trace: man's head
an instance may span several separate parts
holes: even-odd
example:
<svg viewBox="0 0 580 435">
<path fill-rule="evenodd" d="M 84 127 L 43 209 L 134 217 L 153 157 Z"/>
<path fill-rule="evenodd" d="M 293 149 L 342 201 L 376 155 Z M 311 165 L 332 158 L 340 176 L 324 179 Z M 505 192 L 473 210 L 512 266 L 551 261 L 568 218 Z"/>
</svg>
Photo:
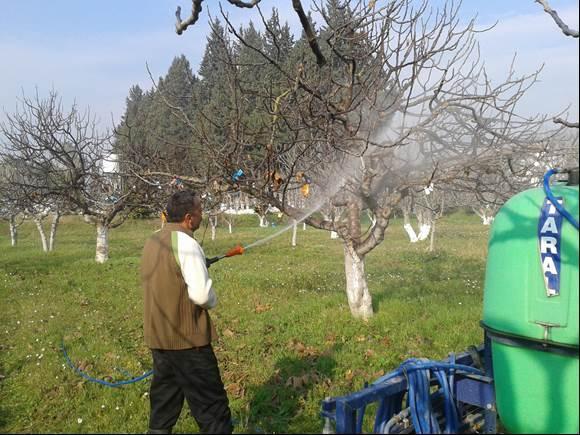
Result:
<svg viewBox="0 0 580 435">
<path fill-rule="evenodd" d="M 201 198 L 194 192 L 190 190 L 182 190 L 173 194 L 169 200 L 166 208 L 167 216 L 167 221 L 171 223 L 179 223 L 185 228 L 194 231 L 199 228 L 202 218 Z"/>
</svg>

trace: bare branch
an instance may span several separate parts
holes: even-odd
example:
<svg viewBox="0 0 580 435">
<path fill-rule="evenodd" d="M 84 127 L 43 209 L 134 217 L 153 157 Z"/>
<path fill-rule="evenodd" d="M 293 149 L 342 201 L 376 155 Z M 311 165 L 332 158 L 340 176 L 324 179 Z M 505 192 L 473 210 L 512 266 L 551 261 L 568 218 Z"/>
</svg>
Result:
<svg viewBox="0 0 580 435">
<path fill-rule="evenodd" d="M 245 2 L 241 0 L 227 0 L 229 3 L 240 8 L 248 8 L 250 9 L 259 4 L 261 0 L 253 0 L 249 2 Z"/>
<path fill-rule="evenodd" d="M 563 125 L 563 126 L 571 128 L 579 128 L 580 126 L 579 122 L 570 122 L 565 120 L 561 118 L 555 118 L 554 121 L 554 123 Z"/>
<path fill-rule="evenodd" d="M 319 47 L 317 38 L 307 17 L 305 13 L 302 5 L 300 0 L 292 0 L 293 7 L 295 11 L 299 17 L 307 38 L 310 46 L 317 59 L 317 63 L 320 68 L 326 64 L 326 60 Z"/>
<path fill-rule="evenodd" d="M 574 38 L 579 38 L 579 31 L 572 29 L 565 23 L 563 21 L 559 16 L 556 11 L 552 9 L 546 0 L 536 0 L 536 2 L 543 6 L 545 12 L 549 14 L 553 19 L 554 21 L 566 36 L 570 36 Z"/>
<path fill-rule="evenodd" d="M 181 8 L 182 7 L 178 6 L 175 14 L 177 19 L 176 28 L 176 34 L 180 35 L 191 25 L 195 24 L 199 17 L 199 15 L 202 10 L 202 4 L 203 0 L 192 0 L 192 12 L 189 18 L 184 21 L 181 20 Z"/>
</svg>

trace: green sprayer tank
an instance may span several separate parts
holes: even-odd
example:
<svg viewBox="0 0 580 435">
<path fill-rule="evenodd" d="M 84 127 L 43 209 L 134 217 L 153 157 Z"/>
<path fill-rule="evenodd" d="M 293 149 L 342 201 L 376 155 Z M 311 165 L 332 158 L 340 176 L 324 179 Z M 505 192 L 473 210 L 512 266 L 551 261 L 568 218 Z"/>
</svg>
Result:
<svg viewBox="0 0 580 435">
<path fill-rule="evenodd" d="M 506 431 L 513 433 L 579 433 L 579 361 L 578 357 L 579 335 L 579 256 L 578 230 L 546 201 L 546 194 L 542 188 L 525 191 L 511 198 L 498 212 L 491 230 L 485 281 L 483 318 L 482 325 L 486 331 L 491 347 L 497 411 L 501 422 Z M 551 191 L 577 223 L 579 214 L 577 181 L 552 183 Z"/>
</svg>

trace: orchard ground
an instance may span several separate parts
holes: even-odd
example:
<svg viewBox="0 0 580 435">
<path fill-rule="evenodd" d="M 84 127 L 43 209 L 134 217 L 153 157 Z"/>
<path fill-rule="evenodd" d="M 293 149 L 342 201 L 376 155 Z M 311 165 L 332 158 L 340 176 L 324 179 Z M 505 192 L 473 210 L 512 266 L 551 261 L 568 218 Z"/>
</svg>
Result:
<svg viewBox="0 0 580 435">
<path fill-rule="evenodd" d="M 212 316 L 221 339 L 214 344 L 235 420 L 235 433 L 283 432 L 290 433 L 321 433 L 320 403 L 325 397 L 347 394 L 391 370 L 409 357 L 444 358 L 451 352 L 459 352 L 482 341 L 481 314 L 488 230 L 475 215 L 456 213 L 437 222 L 435 252 L 427 252 L 429 241 L 409 244 L 399 219 L 392 220 L 383 243 L 367 256 L 366 266 L 375 314 L 368 322 L 352 319 L 346 299 L 342 244 L 329 238 L 329 233 L 299 226 L 297 247 L 290 247 L 291 230 L 241 256 L 223 260 L 209 269 L 220 301 Z M 95 229 L 73 216 L 63 218 L 57 234 L 55 252 L 43 253 L 34 224 L 26 223 L 20 227 L 18 247 L 11 247 L 7 222 L 0 222 L 0 295 L 3 310 L 0 319 L 0 432 L 35 433 L 144 433 L 147 429 L 150 379 L 114 389 L 86 381 L 67 366 L 60 346 L 63 342 L 72 361 L 93 377 L 116 382 L 151 370 L 151 354 L 143 343 L 141 290 L 139 280 L 140 253 L 145 240 L 161 223 L 157 220 L 131 220 L 110 233 L 110 260 L 104 264 L 94 263 Z M 281 222 L 275 227 L 259 228 L 257 216 L 238 217 L 231 235 L 222 224 L 213 242 L 203 224 L 196 235 L 208 256 L 219 255 L 238 243 L 247 245 L 280 229 Z M 198 431 L 185 407 L 175 432 L 184 433 Z"/>
</svg>

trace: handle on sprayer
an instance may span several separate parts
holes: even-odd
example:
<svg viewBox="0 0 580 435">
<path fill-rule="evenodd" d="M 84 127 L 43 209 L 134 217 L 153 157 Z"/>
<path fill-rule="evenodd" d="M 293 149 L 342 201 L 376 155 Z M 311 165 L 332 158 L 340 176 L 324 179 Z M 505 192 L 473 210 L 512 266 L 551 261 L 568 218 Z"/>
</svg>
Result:
<svg viewBox="0 0 580 435">
<path fill-rule="evenodd" d="M 236 255 L 240 255 L 244 253 L 245 249 L 242 245 L 238 245 L 233 248 L 232 248 L 225 254 L 218 256 L 210 258 L 206 258 L 206 267 L 208 268 L 214 263 L 222 259 L 227 257 L 231 257 Z"/>
<path fill-rule="evenodd" d="M 224 258 L 223 254 L 222 256 L 218 256 L 210 258 L 207 258 L 206 256 L 206 268 L 208 268 L 209 269 L 212 264 L 218 261 L 223 258 Z"/>
</svg>

